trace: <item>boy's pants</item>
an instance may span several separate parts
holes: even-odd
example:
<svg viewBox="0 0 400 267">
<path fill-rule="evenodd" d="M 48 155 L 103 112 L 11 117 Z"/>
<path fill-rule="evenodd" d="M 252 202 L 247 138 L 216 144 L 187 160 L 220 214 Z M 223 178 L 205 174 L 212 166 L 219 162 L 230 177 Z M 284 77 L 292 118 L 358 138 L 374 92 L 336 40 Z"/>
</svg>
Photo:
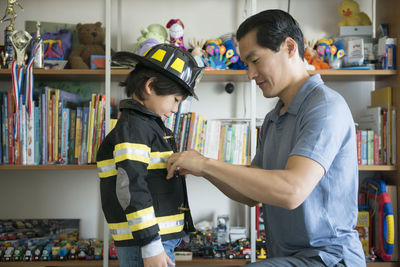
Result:
<svg viewBox="0 0 400 267">
<path fill-rule="evenodd" d="M 120 266 L 121 267 L 142 267 L 144 266 L 141 253 L 141 249 L 140 246 L 132 246 L 128 247 L 117 247 L 118 258 Z M 168 256 L 175 264 L 174 251 L 175 247 L 179 245 L 181 239 L 170 239 L 172 240 L 163 241 L 162 243 L 165 251 Z"/>
</svg>

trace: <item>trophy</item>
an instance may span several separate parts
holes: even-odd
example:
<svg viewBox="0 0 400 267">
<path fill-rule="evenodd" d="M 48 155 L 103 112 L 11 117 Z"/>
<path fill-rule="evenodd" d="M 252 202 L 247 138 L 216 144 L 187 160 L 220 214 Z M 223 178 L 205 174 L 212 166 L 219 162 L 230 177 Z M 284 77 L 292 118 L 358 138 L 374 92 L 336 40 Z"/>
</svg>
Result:
<svg viewBox="0 0 400 267">
<path fill-rule="evenodd" d="M 14 47 L 16 54 L 17 65 L 20 66 L 24 65 L 25 59 L 25 51 L 28 46 L 29 45 L 32 38 L 32 37 L 28 32 L 20 30 L 21 31 L 15 31 L 11 34 L 10 39 L 11 42 Z"/>
<path fill-rule="evenodd" d="M 2 23 L 6 21 L 10 21 L 10 23 L 6 28 L 4 32 L 5 33 L 4 37 L 4 41 L 5 53 L 9 56 L 7 57 L 6 58 L 6 66 L 10 67 L 12 62 L 14 59 L 14 51 L 13 46 L 10 40 L 10 37 L 14 30 L 14 22 L 17 16 L 13 6 L 17 6 L 24 10 L 22 6 L 16 1 L 18 0 L 7 0 L 7 5 L 4 16 L 0 19 L 0 23 Z"/>
</svg>

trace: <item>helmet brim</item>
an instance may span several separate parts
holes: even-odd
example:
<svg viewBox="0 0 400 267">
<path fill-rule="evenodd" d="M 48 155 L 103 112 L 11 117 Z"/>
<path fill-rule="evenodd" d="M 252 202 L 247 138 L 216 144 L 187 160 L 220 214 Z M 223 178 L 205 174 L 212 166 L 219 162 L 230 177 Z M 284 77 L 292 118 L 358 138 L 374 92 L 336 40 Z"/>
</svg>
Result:
<svg viewBox="0 0 400 267">
<path fill-rule="evenodd" d="M 145 66 L 161 73 L 184 87 L 190 94 L 192 96 L 197 100 L 199 100 L 193 89 L 189 87 L 189 86 L 180 79 L 165 69 L 161 67 L 144 57 L 130 52 L 123 51 L 115 53 L 112 57 L 112 63 L 119 66 L 135 67 L 137 64 L 141 64 Z"/>
</svg>

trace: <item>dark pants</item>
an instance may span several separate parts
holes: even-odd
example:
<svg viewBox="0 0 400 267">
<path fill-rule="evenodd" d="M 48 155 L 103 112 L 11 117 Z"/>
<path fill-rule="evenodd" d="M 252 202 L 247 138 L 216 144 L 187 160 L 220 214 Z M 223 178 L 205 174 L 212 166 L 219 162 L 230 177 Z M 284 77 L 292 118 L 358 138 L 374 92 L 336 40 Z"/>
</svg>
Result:
<svg viewBox="0 0 400 267">
<path fill-rule="evenodd" d="M 246 265 L 244 266 L 247 267 L 326 267 L 326 266 L 322 260 L 318 257 L 314 257 L 310 258 L 306 257 L 294 256 L 292 257 L 281 257 L 273 258 Z M 335 267 L 345 267 L 345 265 L 342 260 L 342 262 L 338 263 Z"/>
</svg>

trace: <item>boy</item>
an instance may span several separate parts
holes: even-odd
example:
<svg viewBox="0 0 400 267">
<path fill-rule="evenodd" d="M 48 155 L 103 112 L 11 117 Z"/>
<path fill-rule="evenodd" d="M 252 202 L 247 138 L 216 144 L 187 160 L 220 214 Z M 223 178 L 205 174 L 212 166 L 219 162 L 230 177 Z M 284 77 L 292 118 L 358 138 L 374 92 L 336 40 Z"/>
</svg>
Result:
<svg viewBox="0 0 400 267">
<path fill-rule="evenodd" d="M 99 148 L 97 159 L 97 164 L 99 171 L 102 208 L 117 248 L 120 267 L 147 266 L 161 266 L 174 265 L 173 252 L 184 233 L 195 230 L 192 221 L 187 199 L 185 178 L 178 175 L 171 180 L 166 180 L 166 167 L 169 156 L 176 151 L 176 146 L 170 130 L 165 127 L 163 121 L 177 112 L 179 105 L 189 94 L 197 99 L 194 89 L 202 75 L 203 69 L 198 67 L 191 54 L 173 45 L 162 44 L 152 47 L 143 57 L 127 52 L 118 52 L 113 57 L 113 62 L 122 65 L 136 66 L 125 82 L 121 83 L 129 99 L 121 100 L 120 105 L 121 115 L 115 127 L 107 136 Z"/>
</svg>

